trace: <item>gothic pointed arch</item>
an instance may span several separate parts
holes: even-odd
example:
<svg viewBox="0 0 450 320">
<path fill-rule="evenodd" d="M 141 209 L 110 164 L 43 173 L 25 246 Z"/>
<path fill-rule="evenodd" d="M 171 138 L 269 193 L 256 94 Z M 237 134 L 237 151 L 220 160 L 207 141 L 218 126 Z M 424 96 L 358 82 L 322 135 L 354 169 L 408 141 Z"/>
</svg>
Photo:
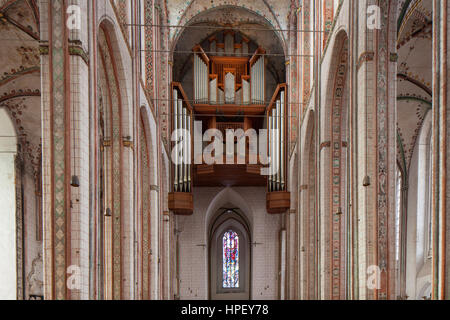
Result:
<svg viewBox="0 0 450 320">
<path fill-rule="evenodd" d="M 410 0 L 403 2 L 400 8 L 397 23 L 397 47 L 398 57 L 396 91 L 397 95 L 397 159 L 402 175 L 403 187 L 401 191 L 403 218 L 398 228 L 401 236 L 397 293 L 401 299 L 423 299 L 422 293 L 429 290 L 422 290 L 432 282 L 431 269 L 432 253 L 431 246 L 432 242 L 427 235 L 432 235 L 432 229 L 427 228 L 432 221 L 431 191 L 432 163 L 431 143 L 432 121 L 432 114 L 435 98 L 433 84 L 433 19 L 434 7 L 432 1 Z"/>
<path fill-rule="evenodd" d="M 252 256 L 250 244 L 252 238 L 249 224 L 244 214 L 237 208 L 229 209 L 221 208 L 214 216 L 209 227 L 208 245 L 209 251 L 209 293 L 210 299 L 217 300 L 225 299 L 232 300 L 249 300 L 251 296 L 251 272 Z M 227 207 L 231 208 L 235 206 L 233 203 L 228 203 Z"/>
<path fill-rule="evenodd" d="M 344 30 L 335 35 L 333 51 L 333 58 L 330 64 L 329 79 L 326 90 L 327 99 L 324 108 L 324 115 L 320 118 L 325 120 L 323 136 L 320 146 L 323 161 L 322 168 L 321 193 L 324 213 L 321 217 L 322 230 L 321 253 L 322 275 L 326 280 L 322 289 L 325 297 L 332 299 L 344 299 L 346 295 L 346 274 L 348 266 L 347 259 L 348 246 L 347 241 L 347 225 L 350 218 L 347 171 L 348 151 L 348 126 L 349 122 L 348 113 L 349 96 L 348 77 L 349 60 L 348 49 L 348 37 Z"/>
<path fill-rule="evenodd" d="M 151 166 L 151 145 L 148 138 L 149 132 L 145 117 L 148 116 L 145 111 L 145 108 L 141 108 L 139 126 L 139 157 L 140 162 L 139 166 L 140 176 L 139 186 L 140 194 L 140 216 L 139 220 L 141 236 L 141 244 L 140 248 L 141 252 L 141 274 L 140 276 L 142 280 L 141 285 L 142 299 L 147 300 L 151 299 L 151 283 L 152 279 L 151 274 L 152 270 L 151 261 L 151 246 L 152 242 L 151 235 L 151 227 L 152 223 L 151 218 L 152 211 L 151 196 L 152 177 Z"/>
<path fill-rule="evenodd" d="M 130 111 L 128 107 L 128 89 L 126 83 L 126 78 L 122 68 L 121 51 L 117 48 L 118 42 L 113 24 L 108 20 L 104 20 L 100 25 L 98 32 L 98 90 L 99 94 L 98 101 L 98 124 L 99 132 L 97 133 L 98 145 L 101 150 L 98 154 L 103 157 L 97 160 L 104 180 L 102 197 L 98 206 L 103 212 L 98 211 L 98 219 L 102 220 L 104 238 L 98 238 L 100 242 L 104 239 L 103 252 L 98 252 L 98 259 L 104 259 L 103 273 L 98 276 L 104 279 L 105 285 L 102 289 L 106 299 L 123 299 L 127 294 L 123 287 L 127 282 L 131 281 L 130 265 L 124 268 L 124 260 L 128 251 L 131 247 L 128 239 L 133 238 L 126 236 L 132 232 L 131 227 L 132 214 L 128 205 L 131 195 L 128 188 L 130 175 L 125 174 L 129 169 L 133 140 L 129 121 Z"/>
<path fill-rule="evenodd" d="M 301 299 L 310 300 L 318 299 L 318 274 L 319 270 L 318 265 L 319 252 L 318 213 L 318 208 L 316 204 L 316 188 L 317 184 L 316 177 L 316 152 L 317 154 L 315 115 L 314 111 L 310 110 L 308 114 L 301 165 L 301 182 L 299 188 L 302 206 L 301 207 L 301 242 L 300 249 L 302 258 L 300 271 L 302 280 L 301 294 Z"/>
</svg>

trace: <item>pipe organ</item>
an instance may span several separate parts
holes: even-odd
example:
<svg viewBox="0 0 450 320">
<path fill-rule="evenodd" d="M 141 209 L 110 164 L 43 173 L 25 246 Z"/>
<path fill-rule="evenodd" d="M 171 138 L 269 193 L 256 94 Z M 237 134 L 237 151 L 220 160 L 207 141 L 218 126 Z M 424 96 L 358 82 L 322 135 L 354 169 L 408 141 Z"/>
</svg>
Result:
<svg viewBox="0 0 450 320">
<path fill-rule="evenodd" d="M 178 215 L 189 215 L 193 213 L 193 187 L 242 186 L 267 186 L 267 211 L 272 214 L 285 213 L 290 207 L 290 194 L 287 190 L 287 127 L 288 123 L 287 88 L 285 84 L 278 85 L 269 104 L 266 104 L 265 83 L 266 51 L 252 43 L 241 34 L 238 38 L 232 30 L 224 30 L 221 35 L 217 34 L 209 38 L 209 49 L 208 55 L 199 44 L 193 48 L 193 70 L 192 105 L 181 84 L 174 81 L 172 88 L 171 124 L 173 130 L 185 130 L 191 138 L 184 141 L 172 136 L 172 158 L 175 157 L 171 171 L 172 191 L 169 195 L 169 209 Z M 214 150 L 206 150 L 208 158 L 213 154 L 217 162 L 205 161 L 205 154 L 195 154 L 194 164 L 192 151 L 195 138 L 195 147 L 201 146 L 204 153 L 206 146 L 214 145 Z M 268 129 L 267 134 L 254 138 L 263 129 Z M 205 133 L 210 129 L 216 129 L 213 137 Z M 267 176 L 265 166 L 273 169 Z M 260 140 L 267 141 L 267 151 Z M 186 157 L 191 161 L 184 161 L 179 157 Z M 272 161 L 265 165 L 267 156 Z M 223 152 L 222 156 L 216 155 L 216 151 Z M 227 136 L 231 136 L 233 140 L 227 142 Z M 253 54 L 249 54 L 249 50 L 255 50 Z M 184 153 L 179 153 L 180 145 Z M 231 129 L 234 135 L 228 135 Z M 235 39 L 242 39 L 238 44 Z"/>
<path fill-rule="evenodd" d="M 189 139 L 183 138 L 181 145 L 182 149 L 182 154 L 176 152 L 175 156 L 174 179 L 174 191 L 181 192 L 191 192 L 191 183 L 190 160 L 189 162 L 191 151 L 190 135 L 191 127 L 191 114 L 189 109 L 183 104 L 183 100 L 179 98 L 177 89 L 173 89 L 173 94 L 173 130 L 181 130 L 189 134 Z"/>
<path fill-rule="evenodd" d="M 209 71 L 208 73 L 209 65 L 209 59 L 201 47 L 197 46 L 194 50 L 195 54 L 194 55 L 194 99 L 196 104 L 200 104 L 207 103 L 209 99 L 208 95 L 209 91 Z"/>
<path fill-rule="evenodd" d="M 265 98 L 265 87 L 264 89 L 265 83 L 264 79 L 265 63 L 264 52 L 259 49 L 257 51 L 250 61 L 251 74 L 250 78 L 252 79 L 251 84 L 251 98 L 252 104 L 264 104 Z"/>
<path fill-rule="evenodd" d="M 191 214 L 193 209 L 192 194 L 192 135 L 193 119 L 192 108 L 180 84 L 174 83 L 172 87 L 172 105 L 171 109 L 172 119 L 172 130 L 176 133 L 175 137 L 177 141 L 173 141 L 172 147 L 174 152 L 172 154 L 173 167 L 172 172 L 173 181 L 172 190 L 174 192 L 169 193 L 169 209 L 176 214 L 184 215 Z"/>
<path fill-rule="evenodd" d="M 268 115 L 269 143 L 269 156 L 271 160 L 272 173 L 269 177 L 269 191 L 281 191 L 285 189 L 285 180 L 284 176 L 285 166 L 284 144 L 285 128 L 285 111 L 286 109 L 283 90 L 281 91 L 279 96 L 276 100 Z"/>
<path fill-rule="evenodd" d="M 284 212 L 290 208 L 290 194 L 287 190 L 286 172 L 287 164 L 287 127 L 288 123 L 287 118 L 287 94 L 286 85 L 279 85 L 275 93 L 267 110 L 268 145 L 268 153 L 270 161 L 270 169 L 268 180 L 267 209 L 269 213 L 280 213 Z"/>
<path fill-rule="evenodd" d="M 214 36 L 209 39 L 210 43 L 210 55 L 207 55 L 201 46 L 197 45 L 193 48 L 194 58 L 194 105 L 265 105 L 265 50 L 259 47 L 250 58 L 248 52 L 249 48 L 248 39 L 243 38 L 241 43 L 235 43 L 234 33 L 231 30 L 224 33 L 224 43 L 217 43 L 217 39 Z"/>
</svg>

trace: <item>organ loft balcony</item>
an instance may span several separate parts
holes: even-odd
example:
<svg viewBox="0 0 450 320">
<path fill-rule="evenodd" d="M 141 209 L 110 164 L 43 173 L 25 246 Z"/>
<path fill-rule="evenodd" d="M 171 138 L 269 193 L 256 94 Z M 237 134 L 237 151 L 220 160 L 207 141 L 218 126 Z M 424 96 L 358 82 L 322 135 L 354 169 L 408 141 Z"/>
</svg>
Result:
<svg viewBox="0 0 450 320">
<path fill-rule="evenodd" d="M 268 188 L 267 208 L 269 213 L 281 213 L 286 211 L 290 204 L 286 178 L 287 158 L 287 114 L 287 86 L 282 83 L 276 83 L 272 77 L 268 84 L 267 77 L 267 68 L 266 51 L 263 47 L 252 44 L 248 38 L 231 30 L 225 30 L 208 38 L 207 44 L 209 48 L 204 49 L 205 43 L 195 45 L 192 50 L 191 59 L 186 62 L 192 64 L 190 75 L 191 81 L 173 82 L 171 103 L 172 127 L 173 131 L 185 132 L 189 136 L 184 138 L 177 134 L 172 137 L 172 154 L 176 155 L 175 163 L 172 167 L 173 192 L 169 197 L 169 206 L 175 213 L 184 214 L 191 212 L 192 202 L 192 189 L 196 187 L 259 186 Z M 268 89 L 272 91 L 270 100 L 266 101 Z"/>
</svg>

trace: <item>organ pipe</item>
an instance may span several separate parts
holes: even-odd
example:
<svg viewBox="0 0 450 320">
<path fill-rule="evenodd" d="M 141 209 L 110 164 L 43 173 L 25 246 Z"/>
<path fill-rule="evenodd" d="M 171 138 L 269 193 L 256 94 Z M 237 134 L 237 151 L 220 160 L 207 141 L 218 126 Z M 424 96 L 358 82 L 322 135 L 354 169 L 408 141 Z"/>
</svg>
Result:
<svg viewBox="0 0 450 320">
<path fill-rule="evenodd" d="M 254 104 L 264 104 L 264 57 L 259 57 L 257 61 L 252 65 L 251 70 L 251 99 Z"/>
<path fill-rule="evenodd" d="M 198 57 L 195 53 L 194 56 L 194 99 L 196 104 L 198 101 L 199 94 L 198 93 Z"/>
<path fill-rule="evenodd" d="M 277 161 L 277 129 L 276 124 L 277 126 L 276 117 L 277 117 L 276 108 L 273 111 L 273 153 L 274 169 L 277 169 L 278 164 Z M 274 170 L 273 173 L 273 190 L 277 189 L 276 188 L 276 179 L 277 171 Z"/>
<path fill-rule="evenodd" d="M 183 155 L 184 157 L 182 165 L 183 167 L 183 191 L 187 192 L 187 164 L 185 160 L 186 160 L 187 156 L 187 141 L 186 137 L 183 137 Z M 183 108 L 183 129 L 185 130 L 189 129 L 187 127 L 187 115 L 186 108 Z"/>
<path fill-rule="evenodd" d="M 173 112 L 174 110 L 173 119 L 173 129 L 176 130 L 178 129 L 178 111 L 177 113 L 178 107 L 178 94 L 177 90 L 173 90 Z M 179 165 L 175 164 L 174 169 L 174 191 L 178 191 L 178 166 Z M 178 158 L 178 154 L 177 152 L 176 157 Z M 178 164 L 178 159 L 176 159 L 175 159 L 177 162 Z"/>
<path fill-rule="evenodd" d="M 257 63 L 255 63 L 254 68 L 254 73 L 255 75 L 252 81 L 254 81 L 254 103 L 256 103 L 258 99 L 258 85 L 257 87 L 258 79 L 258 74 Z"/>
<path fill-rule="evenodd" d="M 198 54 L 194 54 L 194 97 L 195 103 L 208 103 L 208 93 L 209 81 L 208 66 Z"/>
<path fill-rule="evenodd" d="M 236 104 L 264 104 L 265 98 L 265 65 L 264 50 L 259 48 L 251 59 L 246 63 L 242 62 L 231 62 L 224 57 L 220 57 L 220 51 L 228 55 L 234 53 L 238 54 L 248 50 L 248 40 L 244 40 L 240 45 L 234 48 L 233 34 L 226 35 L 227 40 L 223 43 L 219 44 L 214 40 L 210 40 L 211 49 L 212 53 L 215 43 L 216 54 L 210 61 L 199 45 L 194 48 L 194 77 L 193 81 L 194 87 L 194 103 L 199 104 L 218 104 L 226 103 L 226 99 L 222 99 L 222 93 L 218 87 L 214 88 L 214 82 L 210 80 L 210 72 L 209 68 L 211 60 L 211 74 L 217 75 L 217 85 L 221 87 L 225 85 L 225 75 L 224 68 L 236 68 L 234 89 L 238 81 L 241 86 L 240 100 L 233 101 Z M 250 70 L 248 70 L 248 62 L 250 62 Z"/>
<path fill-rule="evenodd" d="M 271 165 L 272 169 L 270 173 L 271 180 L 272 184 L 271 187 L 271 191 L 273 191 L 274 190 L 276 181 L 275 176 L 276 172 L 275 171 L 276 162 L 275 151 L 275 111 L 274 107 L 271 111 L 271 118 L 270 116 L 271 121 L 270 125 L 271 129 L 270 135 L 271 139 L 271 151 L 270 155 L 271 159 Z"/>
<path fill-rule="evenodd" d="M 273 161 L 274 165 L 273 178 L 273 191 L 277 190 L 276 189 L 276 185 L 277 181 L 276 182 L 277 176 L 277 172 L 276 170 L 278 165 L 277 164 L 277 142 L 276 144 L 277 137 L 276 133 L 277 131 L 277 127 L 276 129 L 277 123 L 277 112 L 276 107 L 274 107 L 272 112 L 273 116 Z"/>
<path fill-rule="evenodd" d="M 270 167 L 274 168 L 273 167 L 273 140 L 274 142 L 273 135 L 273 116 L 269 116 L 269 154 L 271 161 Z M 273 176 L 272 172 L 273 171 L 269 172 L 269 186 L 270 190 L 273 190 Z"/>
<path fill-rule="evenodd" d="M 195 103 L 197 103 L 198 95 L 198 86 L 197 81 L 198 73 L 197 69 L 198 65 L 197 58 L 198 58 L 196 54 L 194 54 L 194 99 Z"/>
<path fill-rule="evenodd" d="M 272 162 L 271 166 L 274 170 L 268 178 L 268 185 L 270 192 L 285 191 L 286 187 L 286 144 L 286 114 L 287 110 L 286 101 L 286 90 L 285 85 L 280 85 L 275 92 L 273 105 L 269 106 L 268 120 L 269 138 L 269 154 Z M 251 102 L 255 104 L 264 104 L 265 98 L 265 61 L 263 56 L 256 56 L 255 60 L 251 67 L 251 81 L 250 85 L 251 89 Z M 261 53 L 258 50 L 257 54 Z"/>
<path fill-rule="evenodd" d="M 259 83 L 260 75 L 259 64 L 260 60 L 259 59 L 255 66 L 256 70 L 256 77 L 255 81 L 256 91 L 256 98 L 258 104 L 259 100 L 260 94 L 259 89 Z"/>
<path fill-rule="evenodd" d="M 258 81 L 258 72 L 257 63 L 255 63 L 254 68 L 255 77 L 253 78 L 254 84 L 254 99 L 255 103 L 257 102 L 258 98 L 258 89 L 257 85 Z"/>
<path fill-rule="evenodd" d="M 278 192 L 281 188 L 282 179 L 281 175 L 281 171 L 282 165 L 281 166 L 282 158 L 282 151 L 281 153 L 282 147 L 282 123 L 281 119 L 282 117 L 280 100 L 277 100 L 277 113 L 278 119 L 277 117 L 278 126 L 277 124 L 278 133 L 278 137 L 277 141 L 278 145 L 277 144 L 278 163 L 277 161 L 278 166 L 277 185 Z"/>
<path fill-rule="evenodd" d="M 203 79 L 202 66 L 202 62 L 200 57 L 199 60 L 199 103 L 202 103 L 203 95 L 202 85 Z"/>
<path fill-rule="evenodd" d="M 183 100 L 187 98 L 182 95 L 182 90 L 174 89 L 172 97 L 173 105 L 173 130 L 178 130 L 178 132 L 176 144 L 182 149 L 182 153 L 180 155 L 180 150 L 174 154 L 175 158 L 173 181 L 173 188 L 174 192 L 191 192 L 191 183 L 192 179 L 191 174 L 191 166 L 190 162 L 192 154 L 191 151 L 192 144 L 191 143 L 191 128 L 192 126 L 191 121 L 192 117 L 190 108 L 188 103 Z M 184 136 L 185 132 L 188 136 Z"/>
<path fill-rule="evenodd" d="M 274 190 L 276 190 L 278 185 L 278 138 L 279 136 L 277 135 L 278 129 L 278 109 L 274 108 L 273 114 L 274 122 L 274 149 L 273 153 L 274 157 L 274 167 L 277 171 L 274 171 Z"/>
<path fill-rule="evenodd" d="M 261 57 L 258 61 L 257 69 L 258 73 L 257 83 L 258 91 L 258 102 L 261 101 L 261 76 L 262 76 L 260 67 L 261 63 Z"/>
<path fill-rule="evenodd" d="M 183 108 L 181 99 L 179 99 L 178 102 L 178 121 L 179 129 L 183 129 L 183 112 L 182 110 Z M 183 185 L 183 178 L 184 174 L 183 170 L 183 166 L 182 164 L 178 164 L 179 170 L 179 175 L 178 179 L 179 191 L 182 191 Z"/>
<path fill-rule="evenodd" d="M 269 192 L 281 191 L 285 191 L 286 187 L 286 167 L 285 163 L 286 159 L 286 152 L 285 154 L 286 146 L 286 110 L 287 112 L 285 90 L 280 90 L 276 96 L 274 105 L 272 106 L 268 115 L 269 119 L 268 121 L 269 137 L 269 152 L 272 162 L 272 167 L 277 170 L 272 172 L 268 179 Z"/>
<path fill-rule="evenodd" d="M 261 62 L 261 58 L 260 57 L 257 63 L 257 80 L 256 78 L 257 83 L 256 84 L 258 89 L 257 92 L 258 94 L 257 96 L 258 104 L 261 100 L 261 88 L 260 84 L 261 80 L 261 71 L 260 66 Z"/>
<path fill-rule="evenodd" d="M 209 77 L 209 69 L 207 64 L 205 64 L 205 96 L 205 102 L 208 103 L 209 95 Z"/>
<path fill-rule="evenodd" d="M 201 80 L 201 73 L 200 69 L 201 67 L 200 63 L 200 59 L 197 55 L 197 72 L 196 76 L 197 84 L 197 99 L 196 97 L 197 103 L 200 103 L 201 95 L 201 86 L 200 88 Z"/>
<path fill-rule="evenodd" d="M 260 83 L 260 100 L 263 105 L 265 100 L 264 89 L 265 82 L 264 75 L 264 70 L 265 62 L 264 57 L 261 57 L 260 60 L 260 70 L 261 74 Z"/>
<path fill-rule="evenodd" d="M 207 103 L 208 101 L 208 68 L 206 64 L 204 64 L 203 67 L 203 85 L 202 83 L 203 91 L 203 103 Z"/>
<path fill-rule="evenodd" d="M 280 152 L 281 159 L 280 164 L 281 187 L 282 190 L 284 190 L 285 184 L 284 169 L 285 171 L 284 165 L 285 161 L 284 156 L 285 158 L 285 153 L 282 151 L 285 150 L 285 134 L 284 136 L 285 128 L 285 102 L 284 91 L 282 91 L 280 95 L 280 129 L 281 129 L 280 136 L 281 145 Z"/>
<path fill-rule="evenodd" d="M 203 73 L 203 63 L 201 59 L 200 60 L 200 103 L 203 103 L 204 97 L 205 99 L 203 84 L 205 80 L 205 75 Z"/>
<path fill-rule="evenodd" d="M 253 65 L 250 72 L 251 74 L 251 99 L 252 103 L 254 103 L 256 95 L 256 91 L 255 84 L 256 74 L 254 65 Z"/>
<path fill-rule="evenodd" d="M 187 142 L 186 140 L 187 154 L 187 158 L 189 162 L 188 161 L 187 168 L 187 192 L 191 192 L 191 163 L 190 165 L 191 157 L 191 142 L 190 138 Z M 190 136 L 191 132 L 191 116 L 188 115 L 187 118 L 187 130 Z"/>
<path fill-rule="evenodd" d="M 201 93 L 202 103 L 206 102 L 205 101 L 205 90 L 204 86 L 205 82 L 205 75 L 204 71 L 205 69 L 203 63 L 201 63 L 201 87 L 202 95 Z"/>
</svg>

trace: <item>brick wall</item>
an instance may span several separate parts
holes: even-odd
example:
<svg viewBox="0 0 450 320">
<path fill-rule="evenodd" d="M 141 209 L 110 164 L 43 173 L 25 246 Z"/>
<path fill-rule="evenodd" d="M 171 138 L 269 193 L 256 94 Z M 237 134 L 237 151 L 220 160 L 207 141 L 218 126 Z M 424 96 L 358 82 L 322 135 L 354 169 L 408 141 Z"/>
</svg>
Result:
<svg viewBox="0 0 450 320">
<path fill-rule="evenodd" d="M 194 192 L 194 215 L 187 217 L 176 217 L 178 228 L 181 232 L 180 237 L 180 299 L 208 299 L 208 231 L 211 218 L 224 205 L 231 204 L 241 209 L 246 215 L 250 223 L 252 242 L 256 242 L 256 245 L 252 245 L 251 293 L 251 299 L 276 299 L 280 296 L 278 292 L 279 248 L 279 237 L 282 216 L 270 215 L 266 212 L 266 188 L 252 188 L 236 188 L 232 189 L 214 188 L 196 188 Z"/>
</svg>

